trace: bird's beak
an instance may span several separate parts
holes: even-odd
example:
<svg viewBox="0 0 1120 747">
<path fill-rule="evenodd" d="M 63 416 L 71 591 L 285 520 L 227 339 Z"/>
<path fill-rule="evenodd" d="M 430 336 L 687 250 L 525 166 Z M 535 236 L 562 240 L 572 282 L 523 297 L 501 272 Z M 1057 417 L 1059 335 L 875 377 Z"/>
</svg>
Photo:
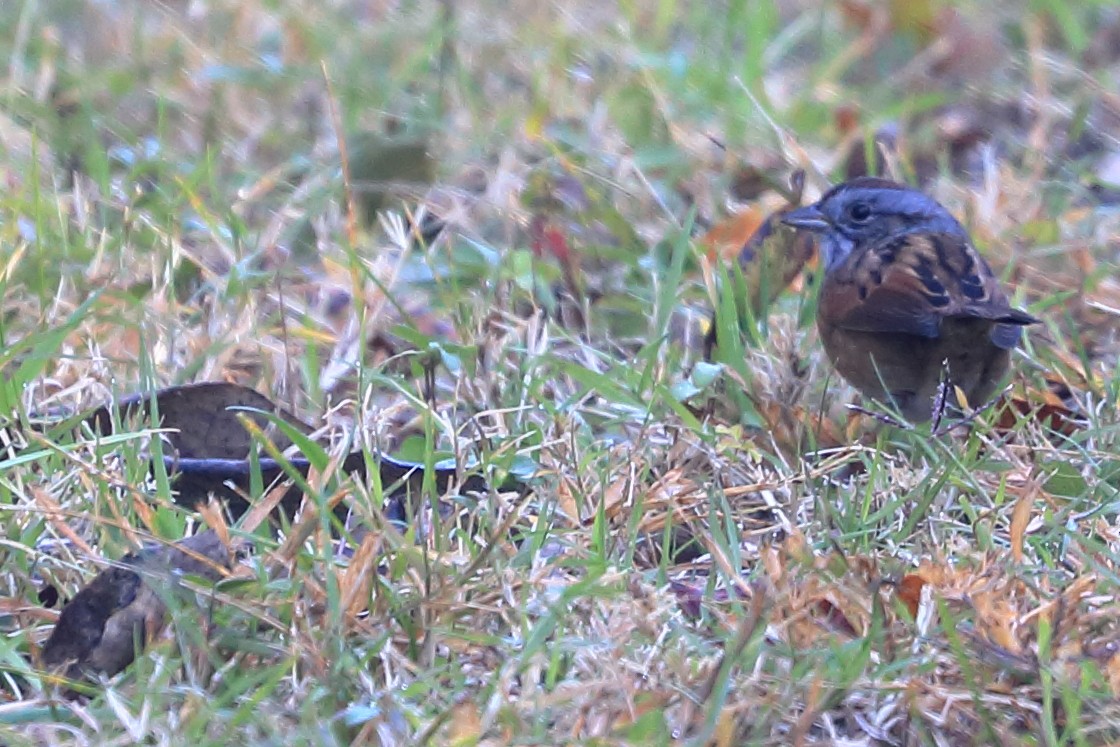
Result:
<svg viewBox="0 0 1120 747">
<path fill-rule="evenodd" d="M 791 211 L 782 216 L 782 222 L 794 228 L 818 232 L 824 231 L 830 228 L 831 224 L 823 212 L 815 205 L 809 205 Z"/>
</svg>

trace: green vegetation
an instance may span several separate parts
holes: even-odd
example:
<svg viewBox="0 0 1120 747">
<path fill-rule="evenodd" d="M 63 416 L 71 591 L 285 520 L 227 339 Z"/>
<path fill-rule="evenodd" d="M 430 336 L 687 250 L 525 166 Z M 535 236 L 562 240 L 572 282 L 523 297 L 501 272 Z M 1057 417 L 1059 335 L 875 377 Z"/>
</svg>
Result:
<svg viewBox="0 0 1120 747">
<path fill-rule="evenodd" d="M 6 0 L 0 21 L 0 418 L 31 443 L 0 461 L 0 743 L 345 744 L 1109 744 L 1120 740 L 1118 412 L 1120 171 L 1120 6 L 1109 2 L 825 2 L 465 2 Z M 50 584 L 66 599 L 142 540 L 172 541 L 199 528 L 198 515 L 173 506 L 166 474 L 148 478 L 153 432 L 35 436 L 27 422 L 161 386 L 208 380 L 239 381 L 328 430 L 330 458 L 354 443 L 427 464 L 450 457 L 477 464 L 496 486 L 509 474 L 526 475 L 536 491 L 450 499 L 469 520 L 432 527 L 431 509 L 404 531 L 371 535 L 357 554 L 337 552 L 326 528 L 294 547 L 258 528 L 236 577 L 173 603 L 169 625 L 130 669 L 70 701 L 34 665 L 55 618 L 36 596 Z M 807 197 L 858 171 L 883 171 L 925 187 L 961 217 L 1019 305 L 1043 319 L 1016 354 L 1010 403 L 944 435 L 893 427 L 844 407 L 856 398 L 831 370 L 816 337 L 812 264 L 786 286 L 733 261 L 744 238 L 711 246 L 709 232 L 778 209 L 793 170 L 807 171 Z M 346 483 L 344 498 L 366 516 L 383 486 Z M 720 347 L 706 362 L 702 344 L 712 309 Z M 338 482 L 310 479 L 314 500 L 327 501 Z"/>
</svg>

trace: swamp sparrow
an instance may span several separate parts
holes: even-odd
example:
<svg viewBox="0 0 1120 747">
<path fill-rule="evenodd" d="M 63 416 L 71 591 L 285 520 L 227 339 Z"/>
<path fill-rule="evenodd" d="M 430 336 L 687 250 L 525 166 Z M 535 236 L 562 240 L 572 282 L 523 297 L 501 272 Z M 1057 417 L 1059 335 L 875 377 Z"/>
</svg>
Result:
<svg viewBox="0 0 1120 747">
<path fill-rule="evenodd" d="M 816 322 L 827 354 L 839 373 L 864 395 L 892 404 L 910 422 L 925 422 L 933 416 L 944 370 L 950 384 L 961 390 L 972 408 L 985 404 L 1008 371 L 1011 351 L 1020 340 L 1022 326 L 1037 323 L 1037 318 L 1010 306 L 990 268 L 972 245 L 966 230 L 942 205 L 920 191 L 880 178 L 859 177 L 830 189 L 817 203 L 785 213 L 784 223 L 817 234 L 824 275 Z"/>
</svg>

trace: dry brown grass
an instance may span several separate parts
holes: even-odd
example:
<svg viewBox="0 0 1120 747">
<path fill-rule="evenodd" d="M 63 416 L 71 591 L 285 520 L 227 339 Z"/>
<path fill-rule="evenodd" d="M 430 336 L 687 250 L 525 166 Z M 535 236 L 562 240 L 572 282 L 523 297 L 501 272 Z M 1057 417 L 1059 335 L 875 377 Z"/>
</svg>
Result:
<svg viewBox="0 0 1120 747">
<path fill-rule="evenodd" d="M 0 462 L 0 732 L 3 743 L 706 744 L 1108 744 L 1120 739 L 1117 577 L 1117 414 L 1120 317 L 1115 169 L 1120 146 L 1116 9 L 1042 2 L 998 10 L 939 2 L 662 4 L 194 2 L 17 2 L 1 8 L 0 185 L 0 411 L 11 418 L 91 406 L 125 393 L 195 380 L 247 383 L 325 429 L 338 455 L 349 440 L 419 460 L 449 456 L 478 461 L 492 478 L 531 467 L 535 492 L 460 500 L 467 528 L 373 532 L 342 553 L 314 519 L 277 539 L 258 532 L 234 580 L 173 605 L 170 625 L 133 667 L 79 701 L 62 701 L 33 665 L 54 616 L 35 596 L 48 582 L 70 597 L 100 566 L 150 536 L 172 541 L 196 529 L 197 516 L 170 506 L 167 485 L 147 478 L 146 433 L 102 444 L 89 437 Z M 736 209 L 771 210 L 781 201 L 751 188 L 758 172 L 781 184 L 795 167 L 807 169 L 813 195 L 876 133 L 895 140 L 885 167 L 923 184 L 967 220 L 983 252 L 1044 322 L 1017 355 L 1012 400 L 1029 414 L 984 417 L 976 428 L 935 439 L 846 412 L 852 393 L 831 374 L 812 327 L 812 283 L 787 289 L 707 366 L 700 362 L 702 327 L 726 260 L 699 239 Z M 417 242 L 401 215 L 435 210 L 449 225 L 432 243 Z M 369 511 L 378 489 L 322 479 L 318 489 Z M 375 168 L 383 137 L 427 144 Z M 721 331 L 740 326 L 726 303 L 716 315 Z M 386 182 L 407 200 L 370 198 Z M 359 219 L 371 206 L 391 209 L 377 220 Z"/>
</svg>

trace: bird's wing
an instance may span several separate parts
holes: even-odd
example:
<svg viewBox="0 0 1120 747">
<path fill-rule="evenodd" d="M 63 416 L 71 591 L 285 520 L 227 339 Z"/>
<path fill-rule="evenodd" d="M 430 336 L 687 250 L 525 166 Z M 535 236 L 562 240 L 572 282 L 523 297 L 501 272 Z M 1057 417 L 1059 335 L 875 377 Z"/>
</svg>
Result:
<svg viewBox="0 0 1120 747">
<path fill-rule="evenodd" d="M 1010 307 L 989 267 L 965 237 L 949 233 L 912 234 L 890 239 L 856 253 L 825 282 L 831 287 L 822 297 L 820 314 L 827 322 L 842 328 L 859 331 L 911 334 L 932 339 L 940 335 L 942 320 L 949 318 L 978 318 L 996 322 L 999 330 L 992 340 L 1001 347 L 1012 347 L 1017 342 L 1019 326 L 1036 322 L 1030 315 Z"/>
</svg>

